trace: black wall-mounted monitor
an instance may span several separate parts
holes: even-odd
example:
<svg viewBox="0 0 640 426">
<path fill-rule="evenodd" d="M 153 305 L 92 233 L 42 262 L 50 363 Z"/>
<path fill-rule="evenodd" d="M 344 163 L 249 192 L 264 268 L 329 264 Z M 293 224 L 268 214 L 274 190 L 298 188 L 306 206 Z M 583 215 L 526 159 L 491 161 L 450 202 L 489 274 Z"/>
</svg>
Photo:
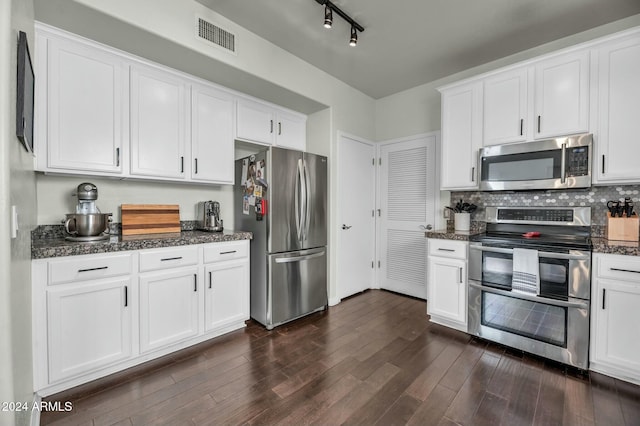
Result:
<svg viewBox="0 0 640 426">
<path fill-rule="evenodd" d="M 33 134 L 34 100 L 34 73 L 28 46 L 26 33 L 20 30 L 18 38 L 17 61 L 17 89 L 16 120 L 16 135 L 24 145 L 28 152 L 33 152 L 34 145 Z"/>
</svg>

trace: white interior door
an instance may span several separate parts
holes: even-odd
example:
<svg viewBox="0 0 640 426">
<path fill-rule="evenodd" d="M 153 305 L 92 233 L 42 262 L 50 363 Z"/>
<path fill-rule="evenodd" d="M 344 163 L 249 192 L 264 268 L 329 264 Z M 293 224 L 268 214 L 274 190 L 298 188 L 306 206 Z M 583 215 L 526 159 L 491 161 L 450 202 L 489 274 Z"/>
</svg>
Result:
<svg viewBox="0 0 640 426">
<path fill-rule="evenodd" d="M 439 141 L 439 133 L 434 133 L 402 140 L 384 143 L 379 146 L 380 165 L 379 181 L 378 230 L 379 239 L 378 252 L 379 269 L 378 282 L 382 288 L 424 299 L 427 297 L 427 271 L 426 267 L 427 245 L 424 233 L 426 229 L 435 225 L 435 217 L 438 187 L 436 165 L 437 145 Z"/>
<path fill-rule="evenodd" d="M 371 142 L 340 134 L 338 142 L 338 202 L 339 232 L 337 256 L 337 296 L 343 298 L 372 287 L 375 279 L 375 271 L 373 267 L 375 256 L 375 218 L 373 214 L 375 207 L 375 185 L 376 181 L 375 170 L 373 163 L 375 155 L 375 145 Z"/>
</svg>

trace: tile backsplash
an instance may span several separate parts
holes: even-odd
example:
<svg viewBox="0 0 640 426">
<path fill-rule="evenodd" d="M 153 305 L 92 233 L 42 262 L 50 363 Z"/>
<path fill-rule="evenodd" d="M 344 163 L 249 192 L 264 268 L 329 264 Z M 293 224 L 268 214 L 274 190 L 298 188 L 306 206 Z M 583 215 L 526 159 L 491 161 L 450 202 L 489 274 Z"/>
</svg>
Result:
<svg viewBox="0 0 640 426">
<path fill-rule="evenodd" d="M 605 226 L 607 209 L 606 204 L 608 200 L 618 200 L 623 201 L 625 197 L 630 197 L 636 206 L 634 210 L 640 214 L 640 185 L 617 185 L 615 186 L 596 186 L 586 189 L 562 190 L 528 191 L 508 191 L 486 192 L 473 191 L 451 192 L 450 202 L 452 207 L 461 199 L 465 202 L 476 204 L 478 208 L 472 215 L 471 219 L 477 221 L 484 221 L 485 206 L 512 206 L 535 207 L 579 207 L 590 206 L 592 214 L 592 225 L 597 228 Z"/>
</svg>

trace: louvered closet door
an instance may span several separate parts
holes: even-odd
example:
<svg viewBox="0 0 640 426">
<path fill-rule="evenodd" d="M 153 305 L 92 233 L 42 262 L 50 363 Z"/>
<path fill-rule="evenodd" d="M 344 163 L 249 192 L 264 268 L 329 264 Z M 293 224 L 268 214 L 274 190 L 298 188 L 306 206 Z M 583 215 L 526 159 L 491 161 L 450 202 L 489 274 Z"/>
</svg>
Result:
<svg viewBox="0 0 640 426">
<path fill-rule="evenodd" d="M 381 145 L 380 150 L 381 161 L 379 186 L 380 190 L 379 215 L 379 259 L 380 263 L 378 281 L 382 288 L 425 299 L 427 295 L 426 240 L 424 236 L 424 227 L 434 224 L 435 218 L 436 186 L 436 153 L 437 135 L 429 135 L 409 140 Z"/>
</svg>

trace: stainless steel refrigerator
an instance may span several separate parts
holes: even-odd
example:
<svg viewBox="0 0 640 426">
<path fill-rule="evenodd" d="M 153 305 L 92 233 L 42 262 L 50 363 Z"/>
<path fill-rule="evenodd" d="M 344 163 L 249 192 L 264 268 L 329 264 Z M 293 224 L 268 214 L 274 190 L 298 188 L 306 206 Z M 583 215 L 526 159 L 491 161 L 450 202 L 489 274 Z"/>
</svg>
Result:
<svg viewBox="0 0 640 426">
<path fill-rule="evenodd" d="M 256 154 L 236 161 L 234 197 L 235 229 L 252 232 L 251 251 L 251 317 L 269 329 L 327 307 L 327 157 L 287 149 L 272 147 Z"/>
</svg>

